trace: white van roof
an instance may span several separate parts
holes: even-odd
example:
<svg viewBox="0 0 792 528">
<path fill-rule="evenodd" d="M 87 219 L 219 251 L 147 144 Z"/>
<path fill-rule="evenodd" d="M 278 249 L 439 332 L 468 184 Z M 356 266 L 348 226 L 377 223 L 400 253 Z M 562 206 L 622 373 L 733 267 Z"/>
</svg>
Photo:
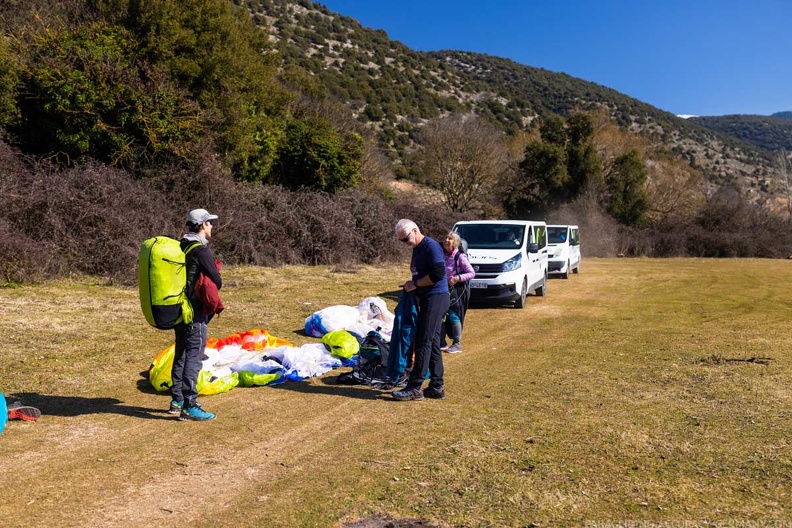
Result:
<svg viewBox="0 0 792 528">
<path fill-rule="evenodd" d="M 454 225 L 469 224 L 481 224 L 512 225 L 525 225 L 544 226 L 547 224 L 543 221 L 536 221 L 514 220 L 472 220 L 468 221 L 459 221 Z"/>
</svg>

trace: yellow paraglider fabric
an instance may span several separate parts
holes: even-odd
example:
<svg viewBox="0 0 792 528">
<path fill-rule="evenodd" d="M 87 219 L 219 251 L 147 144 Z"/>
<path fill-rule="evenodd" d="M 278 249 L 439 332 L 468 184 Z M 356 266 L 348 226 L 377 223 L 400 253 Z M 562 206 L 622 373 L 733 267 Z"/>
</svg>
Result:
<svg viewBox="0 0 792 528">
<path fill-rule="evenodd" d="M 240 384 L 240 374 L 243 375 L 243 385 L 247 386 L 267 384 L 278 379 L 279 375 L 274 375 L 232 372 L 223 376 L 217 377 L 209 371 L 201 370 L 197 383 L 198 392 L 202 395 L 208 395 L 226 392 Z M 219 349 L 227 345 L 236 345 L 247 351 L 258 351 L 269 347 L 294 346 L 288 340 L 270 335 L 267 330 L 255 329 L 234 334 L 222 339 L 211 338 L 207 340 L 207 348 Z M 152 362 L 149 371 L 149 379 L 152 386 L 158 391 L 168 391 L 172 384 L 171 373 L 175 352 L 175 344 L 171 344 L 160 352 Z"/>
</svg>

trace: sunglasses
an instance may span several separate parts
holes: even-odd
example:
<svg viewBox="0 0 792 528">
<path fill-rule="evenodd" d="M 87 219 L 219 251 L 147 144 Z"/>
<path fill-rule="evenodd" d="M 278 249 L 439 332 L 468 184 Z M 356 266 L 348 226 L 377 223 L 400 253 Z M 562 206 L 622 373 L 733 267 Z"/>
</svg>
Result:
<svg viewBox="0 0 792 528">
<path fill-rule="evenodd" d="M 408 242 L 412 234 L 413 230 L 410 230 L 410 231 L 406 237 L 398 239 L 402 242 L 405 243 L 407 243 Z"/>
</svg>

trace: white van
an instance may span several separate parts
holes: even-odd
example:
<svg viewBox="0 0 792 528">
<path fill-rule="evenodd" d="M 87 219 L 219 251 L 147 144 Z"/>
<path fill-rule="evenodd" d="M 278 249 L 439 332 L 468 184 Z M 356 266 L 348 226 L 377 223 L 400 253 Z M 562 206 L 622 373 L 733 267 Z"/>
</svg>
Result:
<svg viewBox="0 0 792 528">
<path fill-rule="evenodd" d="M 468 258 L 477 276 L 470 282 L 471 292 L 471 300 L 502 302 L 514 301 L 516 308 L 524 308 L 527 294 L 534 291 L 539 297 L 546 294 L 548 273 L 547 256 L 547 230 L 545 222 L 512 220 L 483 220 L 479 221 L 459 221 L 452 229 L 466 241 Z"/>
<path fill-rule="evenodd" d="M 548 272 L 552 275 L 560 275 L 562 278 L 567 279 L 571 270 L 575 274 L 579 273 L 581 257 L 579 231 L 578 226 L 574 225 L 547 225 L 548 239 Z"/>
</svg>

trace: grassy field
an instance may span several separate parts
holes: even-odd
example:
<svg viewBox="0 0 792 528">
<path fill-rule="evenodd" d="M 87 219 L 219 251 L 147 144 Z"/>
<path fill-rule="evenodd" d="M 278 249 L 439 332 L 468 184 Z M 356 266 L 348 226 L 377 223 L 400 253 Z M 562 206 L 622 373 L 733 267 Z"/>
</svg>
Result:
<svg viewBox="0 0 792 528">
<path fill-rule="evenodd" d="M 219 417 L 212 423 L 181 423 L 166 414 L 169 396 L 153 392 L 140 373 L 173 336 L 147 326 L 138 308 L 136 291 L 85 279 L 0 289 L 0 391 L 38 406 L 45 413 L 37 423 L 10 422 L 0 438 L 0 526 L 341 526 L 387 518 L 429 526 L 502 527 L 535 526 L 764 526 L 792 526 L 792 332 L 792 262 L 778 260 L 588 259 L 570 280 L 551 280 L 546 298 L 529 297 L 526 309 L 475 307 L 468 312 L 462 354 L 446 357 L 446 401 L 396 402 L 385 392 L 333 384 L 340 370 L 309 381 L 272 387 L 240 388 L 202 400 Z M 224 269 L 226 312 L 210 325 L 210 336 L 220 337 L 259 327 L 299 344 L 318 341 L 300 334 L 306 315 L 329 305 L 356 304 L 366 296 L 381 295 L 392 308 L 407 266 L 339 271 L 326 268 Z"/>
</svg>

